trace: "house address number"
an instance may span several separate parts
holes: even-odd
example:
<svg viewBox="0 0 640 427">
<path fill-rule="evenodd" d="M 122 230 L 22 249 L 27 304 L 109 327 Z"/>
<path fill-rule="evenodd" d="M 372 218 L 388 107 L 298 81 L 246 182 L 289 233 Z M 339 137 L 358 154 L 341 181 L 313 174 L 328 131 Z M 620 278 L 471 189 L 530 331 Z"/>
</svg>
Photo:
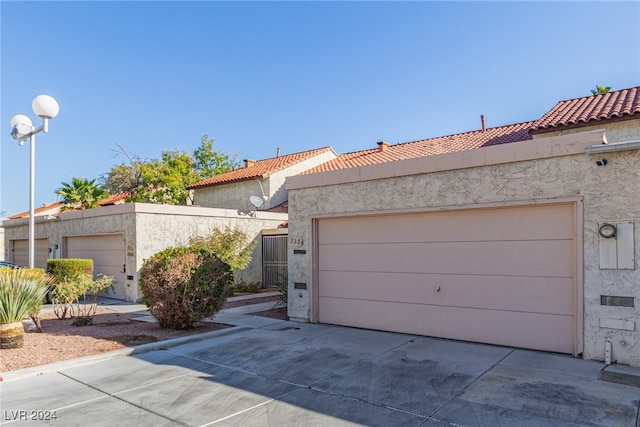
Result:
<svg viewBox="0 0 640 427">
<path fill-rule="evenodd" d="M 294 237 L 290 237 L 289 240 L 289 244 L 293 246 L 301 246 L 304 244 L 304 240 L 302 238 Z"/>
</svg>

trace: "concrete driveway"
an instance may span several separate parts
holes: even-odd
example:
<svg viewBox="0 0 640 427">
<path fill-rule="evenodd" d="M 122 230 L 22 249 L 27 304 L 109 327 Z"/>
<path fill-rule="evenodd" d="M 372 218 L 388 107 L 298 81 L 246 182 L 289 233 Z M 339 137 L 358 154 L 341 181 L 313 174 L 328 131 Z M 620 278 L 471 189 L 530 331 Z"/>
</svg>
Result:
<svg viewBox="0 0 640 427">
<path fill-rule="evenodd" d="M 169 348 L 82 365 L 67 363 L 44 375 L 10 379 L 0 383 L 2 425 L 129 426 L 332 426 L 355 425 L 390 426 L 640 426 L 638 419 L 640 388 L 598 380 L 604 364 L 547 353 L 327 325 L 302 324 L 252 316 L 240 311 L 224 311 L 217 316 L 216 320 L 236 324 L 235 328 L 221 331 L 214 337 Z"/>
</svg>

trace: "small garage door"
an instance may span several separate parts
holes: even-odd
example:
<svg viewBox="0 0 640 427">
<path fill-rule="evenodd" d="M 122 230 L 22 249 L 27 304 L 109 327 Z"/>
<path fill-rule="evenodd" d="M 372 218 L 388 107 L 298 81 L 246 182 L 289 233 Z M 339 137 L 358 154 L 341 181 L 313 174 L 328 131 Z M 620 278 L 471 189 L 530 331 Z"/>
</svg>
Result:
<svg viewBox="0 0 640 427">
<path fill-rule="evenodd" d="M 124 238 L 122 234 L 114 234 L 112 235 L 80 236 L 66 237 L 66 256 L 69 258 L 86 258 L 94 260 L 94 275 L 101 273 L 107 276 L 114 276 L 114 281 L 113 290 L 108 293 L 107 297 L 125 300 L 126 296 L 125 292 L 126 286 L 126 273 L 123 272 L 124 268 L 125 260 Z"/>
<path fill-rule="evenodd" d="M 318 312 L 319 322 L 567 353 L 576 353 L 576 208 L 574 203 L 562 204 L 375 216 L 322 219 L 318 221 L 318 269 L 319 289 Z"/>
<path fill-rule="evenodd" d="M 29 239 L 24 240 L 14 240 L 12 243 L 12 262 L 26 267 L 29 266 Z M 49 252 L 48 251 L 48 238 L 41 238 L 39 239 L 35 239 L 34 254 L 34 267 L 46 269 Z"/>
</svg>

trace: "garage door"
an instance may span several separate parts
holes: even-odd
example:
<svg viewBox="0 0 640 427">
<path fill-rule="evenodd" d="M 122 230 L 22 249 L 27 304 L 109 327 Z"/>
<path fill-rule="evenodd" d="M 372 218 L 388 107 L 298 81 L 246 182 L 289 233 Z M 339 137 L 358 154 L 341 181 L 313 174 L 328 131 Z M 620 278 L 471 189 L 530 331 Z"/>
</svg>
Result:
<svg viewBox="0 0 640 427">
<path fill-rule="evenodd" d="M 576 353 L 576 278 L 575 203 L 562 204 L 377 216 L 322 219 L 318 221 L 319 322 L 567 353 Z"/>
<path fill-rule="evenodd" d="M 24 240 L 14 240 L 12 243 L 12 252 L 13 250 L 12 261 L 16 264 L 27 267 L 29 264 L 29 239 Z M 34 267 L 46 269 L 49 252 L 48 251 L 48 238 L 34 239 Z"/>
<path fill-rule="evenodd" d="M 126 284 L 126 273 L 123 272 L 124 268 L 125 260 L 124 238 L 122 234 L 115 234 L 111 235 L 81 236 L 66 237 L 66 256 L 69 258 L 85 258 L 92 259 L 94 263 L 94 275 L 101 273 L 107 276 L 114 276 L 114 281 L 113 290 L 108 293 L 107 297 L 125 300 L 126 294 L 125 295 Z"/>
</svg>

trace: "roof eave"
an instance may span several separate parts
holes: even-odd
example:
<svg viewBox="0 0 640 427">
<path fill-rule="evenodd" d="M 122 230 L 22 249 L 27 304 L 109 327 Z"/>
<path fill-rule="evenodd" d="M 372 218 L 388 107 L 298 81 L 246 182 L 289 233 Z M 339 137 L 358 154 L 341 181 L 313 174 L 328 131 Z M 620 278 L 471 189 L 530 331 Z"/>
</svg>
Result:
<svg viewBox="0 0 640 427">
<path fill-rule="evenodd" d="M 188 190 L 193 190 L 206 188 L 236 183 L 249 181 L 257 179 L 263 179 L 267 178 L 271 175 L 267 173 L 268 174 L 255 175 L 255 176 L 239 178 L 226 181 L 219 182 L 201 185 L 192 185 L 185 187 Z"/>
<path fill-rule="evenodd" d="M 626 113 L 621 116 L 615 116 L 607 118 L 605 117 L 597 119 L 593 119 L 588 121 L 580 121 L 576 123 L 562 124 L 551 126 L 533 128 L 529 130 L 529 135 L 534 135 L 573 129 L 577 129 L 586 127 L 602 125 L 603 122 L 610 123 L 620 122 L 629 120 L 640 119 L 640 116 L 636 114 L 630 114 Z"/>
</svg>

